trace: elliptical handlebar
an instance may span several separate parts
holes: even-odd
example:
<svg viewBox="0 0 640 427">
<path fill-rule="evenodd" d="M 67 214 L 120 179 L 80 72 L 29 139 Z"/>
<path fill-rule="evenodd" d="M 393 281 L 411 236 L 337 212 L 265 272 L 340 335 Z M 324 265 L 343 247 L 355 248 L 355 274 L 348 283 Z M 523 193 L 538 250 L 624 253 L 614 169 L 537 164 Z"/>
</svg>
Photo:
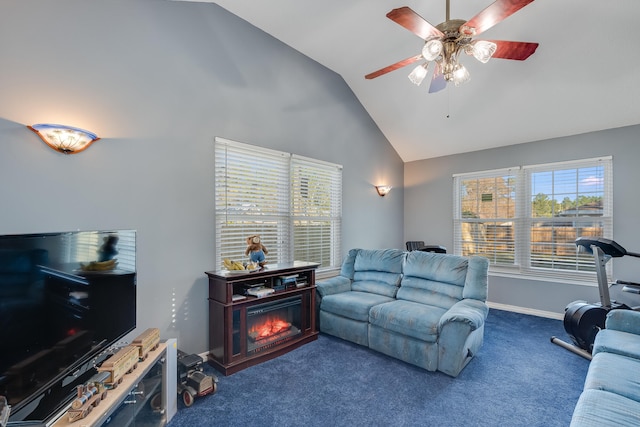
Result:
<svg viewBox="0 0 640 427">
<path fill-rule="evenodd" d="M 622 257 L 626 255 L 640 258 L 640 253 L 628 252 L 619 244 L 612 240 L 600 237 L 581 237 L 575 240 L 575 244 L 584 248 L 585 251 L 589 253 L 593 253 L 591 246 L 594 245 L 602 249 L 604 254 L 613 257 Z"/>
</svg>

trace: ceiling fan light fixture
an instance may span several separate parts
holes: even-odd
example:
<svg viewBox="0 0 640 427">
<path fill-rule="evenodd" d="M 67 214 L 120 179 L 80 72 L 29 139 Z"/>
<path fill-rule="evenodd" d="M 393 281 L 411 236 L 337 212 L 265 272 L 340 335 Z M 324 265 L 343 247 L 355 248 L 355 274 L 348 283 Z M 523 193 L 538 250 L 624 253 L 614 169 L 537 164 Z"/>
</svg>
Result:
<svg viewBox="0 0 640 427">
<path fill-rule="evenodd" d="M 443 48 L 443 43 L 438 39 L 431 39 L 426 42 L 422 49 L 422 56 L 428 61 L 433 61 L 442 54 Z"/>
<path fill-rule="evenodd" d="M 482 63 L 487 63 L 492 56 L 495 52 L 497 48 L 497 44 L 489 41 L 483 40 L 478 40 L 469 45 L 468 51 L 466 48 L 465 50 L 467 53 L 473 55 L 476 59 Z"/>
<path fill-rule="evenodd" d="M 413 69 L 413 70 L 408 76 L 409 80 L 414 84 L 418 86 L 422 83 L 427 74 L 427 69 L 428 63 L 424 63 L 424 64 L 419 65 Z"/>
<path fill-rule="evenodd" d="M 440 92 L 450 81 L 458 86 L 470 80 L 470 75 L 466 68 L 459 63 L 459 56 L 464 51 L 468 56 L 473 56 L 482 63 L 486 63 L 494 56 L 503 59 L 524 60 L 534 53 L 539 43 L 506 41 L 472 40 L 479 35 L 534 1 L 535 0 L 495 0 L 487 7 L 468 20 L 450 19 L 450 0 L 446 0 L 446 20 L 435 27 L 408 6 L 392 9 L 386 16 L 397 24 L 412 32 L 424 41 L 421 53 L 366 75 L 365 79 L 372 79 L 424 59 L 426 63 L 415 68 L 408 77 L 415 84 L 419 86 L 426 76 L 427 65 L 433 61 L 435 68 L 428 93 Z"/>
<path fill-rule="evenodd" d="M 470 75 L 468 71 L 464 65 L 458 63 L 456 64 L 452 73 L 451 74 L 451 80 L 455 84 L 453 85 L 458 86 L 467 82 L 470 80 Z"/>
</svg>

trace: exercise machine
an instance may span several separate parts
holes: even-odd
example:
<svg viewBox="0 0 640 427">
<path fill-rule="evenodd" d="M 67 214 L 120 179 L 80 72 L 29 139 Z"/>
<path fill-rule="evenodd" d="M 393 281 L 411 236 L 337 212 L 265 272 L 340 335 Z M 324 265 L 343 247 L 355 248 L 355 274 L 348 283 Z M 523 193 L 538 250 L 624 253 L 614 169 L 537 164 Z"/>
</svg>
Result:
<svg viewBox="0 0 640 427">
<path fill-rule="evenodd" d="M 606 274 L 606 264 L 611 258 L 627 256 L 640 257 L 639 253 L 629 252 L 613 240 L 597 237 L 579 237 L 575 242 L 580 249 L 593 254 L 595 265 L 600 299 L 600 303 L 589 303 L 581 300 L 572 302 L 566 306 L 564 318 L 564 326 L 565 330 L 573 342 L 573 345 L 566 342 L 556 337 L 551 337 L 551 342 L 590 360 L 595 337 L 600 330 L 605 328 L 605 322 L 608 312 L 615 309 L 634 309 L 627 305 L 611 299 L 609 286 Z M 626 281 L 617 281 L 617 285 L 623 285 L 623 291 L 640 294 L 640 284 Z"/>
</svg>

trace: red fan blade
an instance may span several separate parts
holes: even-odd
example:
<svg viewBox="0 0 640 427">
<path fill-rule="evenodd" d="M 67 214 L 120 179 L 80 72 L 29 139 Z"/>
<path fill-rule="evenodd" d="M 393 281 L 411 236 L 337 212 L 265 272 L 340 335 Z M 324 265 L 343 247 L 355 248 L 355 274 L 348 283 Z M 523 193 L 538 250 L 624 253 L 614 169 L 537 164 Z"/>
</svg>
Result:
<svg viewBox="0 0 640 427">
<path fill-rule="evenodd" d="M 445 35 L 442 32 L 433 26 L 409 7 L 405 6 L 400 8 L 394 9 L 387 14 L 387 17 L 425 40 L 431 37 L 441 37 Z"/>
<path fill-rule="evenodd" d="M 410 58 L 408 58 L 369 74 L 364 77 L 367 79 L 373 79 L 380 76 L 400 68 L 404 67 L 417 61 L 421 59 L 423 55 L 419 54 Z"/>
<path fill-rule="evenodd" d="M 497 44 L 497 51 L 492 56 L 492 58 L 497 58 L 515 60 L 525 60 L 534 53 L 539 45 L 538 43 L 492 40 L 487 40 Z"/>
<path fill-rule="evenodd" d="M 483 10 L 460 27 L 460 32 L 466 35 L 471 36 L 478 35 L 483 32 L 492 27 L 529 4 L 535 0 L 496 0 L 496 1 Z"/>
</svg>

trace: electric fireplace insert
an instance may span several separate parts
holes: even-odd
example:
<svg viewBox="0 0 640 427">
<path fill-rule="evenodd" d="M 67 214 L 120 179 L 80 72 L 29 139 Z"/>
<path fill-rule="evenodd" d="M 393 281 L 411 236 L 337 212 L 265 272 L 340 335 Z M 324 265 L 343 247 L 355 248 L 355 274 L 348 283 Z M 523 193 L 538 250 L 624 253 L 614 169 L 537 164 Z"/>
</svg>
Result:
<svg viewBox="0 0 640 427">
<path fill-rule="evenodd" d="M 301 313 L 302 301 L 300 296 L 298 296 L 258 305 L 252 307 L 247 309 L 247 354 L 252 355 L 265 350 L 279 345 L 301 334 Z"/>
</svg>

